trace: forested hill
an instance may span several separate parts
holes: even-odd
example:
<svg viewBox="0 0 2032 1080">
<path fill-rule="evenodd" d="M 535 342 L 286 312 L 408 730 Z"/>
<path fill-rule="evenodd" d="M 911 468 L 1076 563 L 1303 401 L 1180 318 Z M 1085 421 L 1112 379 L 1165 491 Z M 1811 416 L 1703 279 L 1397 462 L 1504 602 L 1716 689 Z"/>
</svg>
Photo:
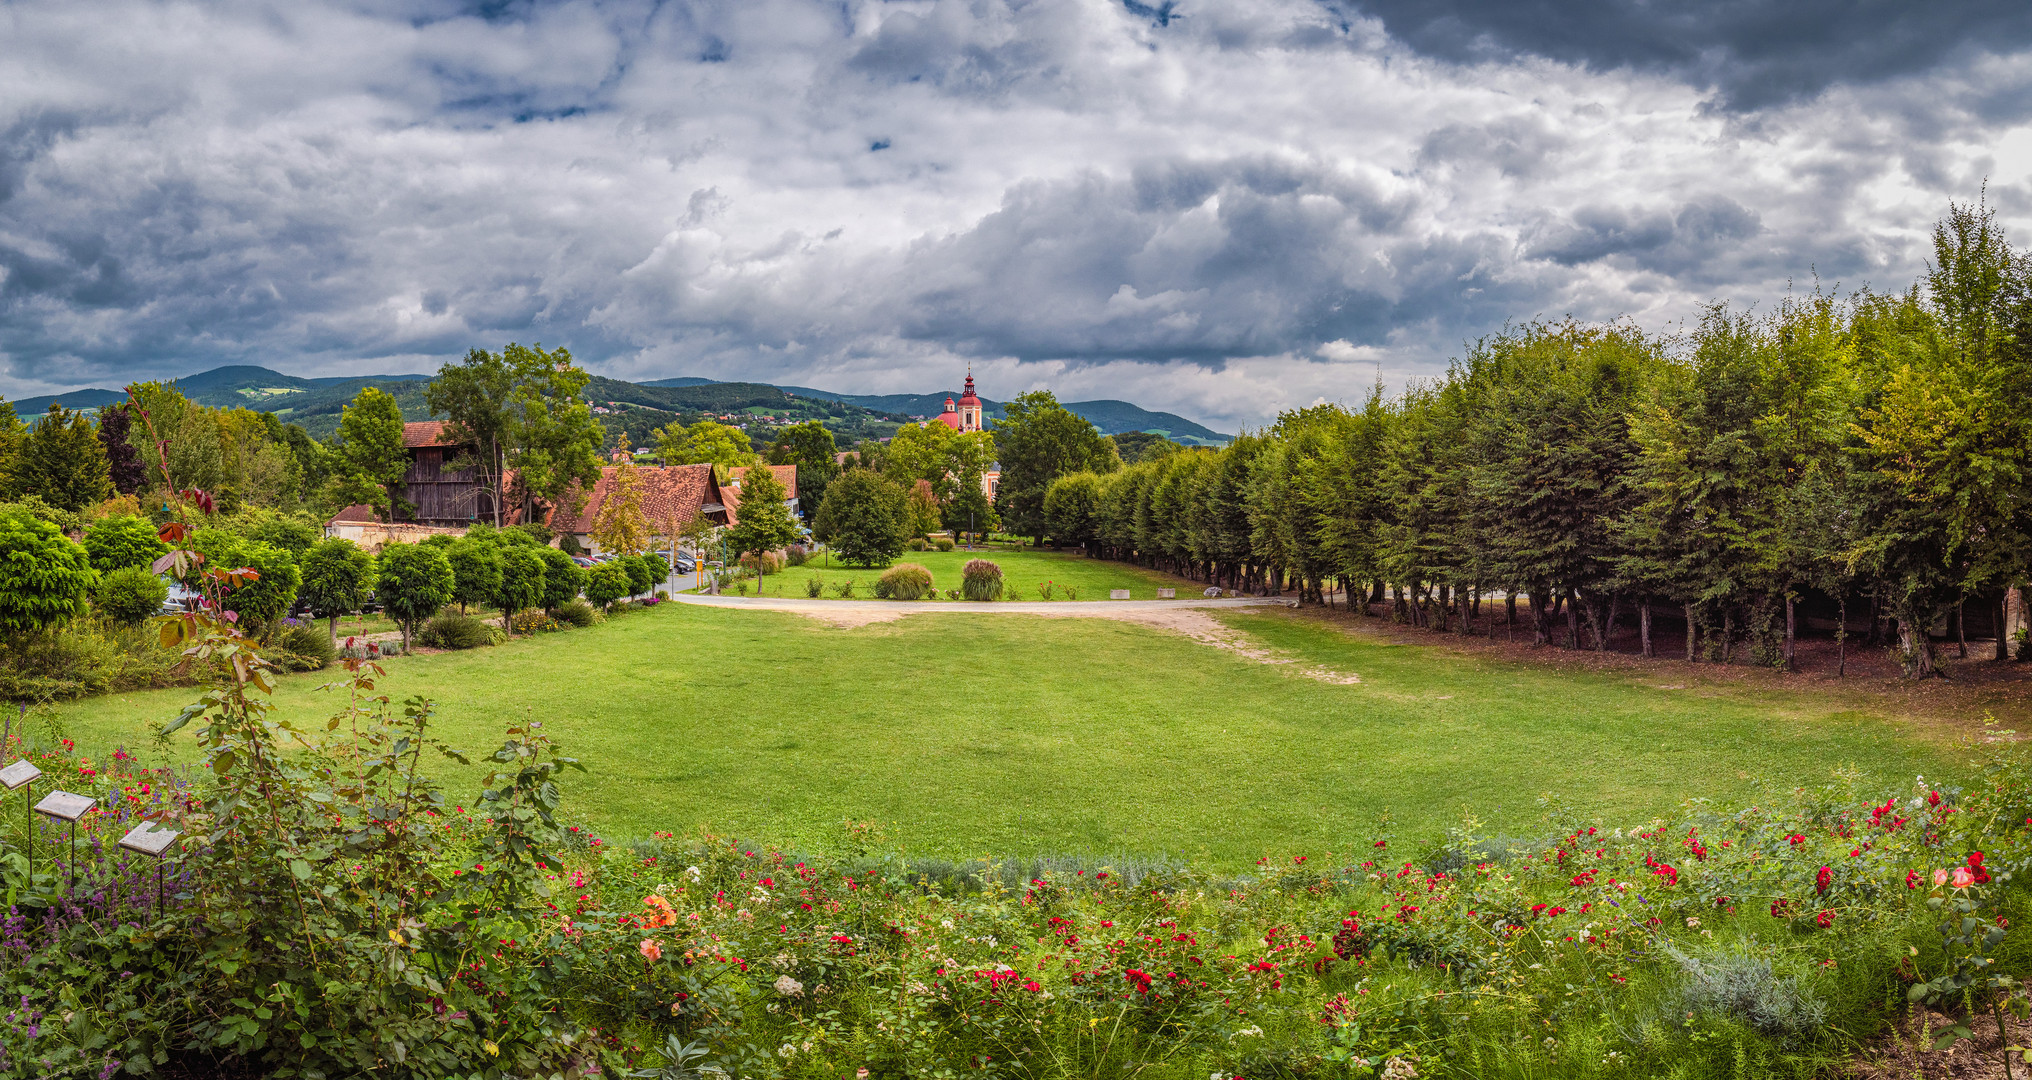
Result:
<svg viewBox="0 0 2032 1080">
<path fill-rule="evenodd" d="M 1135 431 L 1158 433 L 1185 445 L 1224 445 L 1232 438 L 1177 415 L 1147 410 L 1126 401 L 1106 399 L 1063 403 L 1067 409 L 1094 424 L 1104 434 L 1112 435 Z M 957 400 L 961 392 L 954 390 L 923 394 L 853 395 L 800 386 L 785 385 L 779 388 L 790 395 L 843 402 L 886 413 L 907 416 L 932 416 L 941 412 L 947 397 Z M 652 381 L 641 385 L 664 387 L 711 385 L 705 380 L 687 377 Z M 1003 402 L 983 397 L 984 415 L 991 420 L 1004 416 Z"/>
<path fill-rule="evenodd" d="M 617 445 L 643 446 L 654 441 L 650 433 L 674 419 L 745 414 L 770 425 L 818 420 L 844 445 L 892 433 L 899 423 L 941 412 L 946 397 L 958 398 L 957 390 L 924 395 L 848 395 L 810 388 L 683 377 L 636 383 L 594 376 L 586 390 Z M 335 431 L 343 408 L 367 385 L 376 385 L 395 397 L 407 421 L 431 419 L 423 393 L 432 376 L 417 374 L 304 378 L 256 366 L 228 366 L 177 379 L 176 386 L 194 401 L 217 408 L 243 407 L 275 414 L 280 420 L 301 425 L 313 438 L 326 439 Z M 1186 445 L 1223 445 L 1231 438 L 1174 414 L 1150 411 L 1117 399 L 1066 403 L 1066 407 L 1109 435 L 1147 430 Z M 21 418 L 31 419 L 54 403 L 75 409 L 93 409 L 124 400 L 124 392 L 95 388 L 17 400 L 13 404 Z M 1003 403 L 983 398 L 984 412 L 990 420 L 1004 416 Z"/>
</svg>

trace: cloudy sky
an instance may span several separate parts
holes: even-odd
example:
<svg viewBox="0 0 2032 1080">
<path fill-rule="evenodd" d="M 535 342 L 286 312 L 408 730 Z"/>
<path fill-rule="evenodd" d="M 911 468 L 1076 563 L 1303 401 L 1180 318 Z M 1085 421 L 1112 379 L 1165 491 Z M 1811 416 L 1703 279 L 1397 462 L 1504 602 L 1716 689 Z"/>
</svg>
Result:
<svg viewBox="0 0 2032 1080">
<path fill-rule="evenodd" d="M 950 388 L 970 363 L 992 397 L 1048 386 L 1067 399 L 1119 397 L 1228 429 L 1434 371 L 1467 340 L 1532 317 L 1628 318 L 1666 329 L 1712 297 L 1754 303 L 1821 282 L 1903 288 L 1923 267 L 1931 221 L 1983 184 L 2017 239 L 2032 238 L 2032 4 L 1866 0 L 785 0 L 129 2 L 12 0 L 0 6 L 0 395 L 19 396 L 250 362 L 301 375 L 426 371 L 476 345 L 563 344 L 595 371 L 631 379 L 693 374 L 875 393 Z"/>
</svg>

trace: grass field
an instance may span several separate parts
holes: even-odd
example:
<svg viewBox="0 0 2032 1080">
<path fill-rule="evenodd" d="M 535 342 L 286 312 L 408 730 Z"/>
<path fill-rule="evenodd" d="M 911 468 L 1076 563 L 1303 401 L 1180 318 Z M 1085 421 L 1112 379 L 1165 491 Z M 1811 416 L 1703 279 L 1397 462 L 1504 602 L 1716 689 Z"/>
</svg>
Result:
<svg viewBox="0 0 2032 1080">
<path fill-rule="evenodd" d="M 1112 589 L 1129 589 L 1132 599 L 1156 599 L 1158 587 L 1178 587 L 1181 595 L 1193 595 L 1205 586 L 1188 580 L 1119 562 L 1086 558 L 1078 554 L 1003 547 L 986 550 L 905 552 L 898 561 L 924 565 L 932 574 L 936 589 L 959 589 L 962 566 L 975 557 L 995 562 L 1003 569 L 1005 585 L 1015 599 L 1030 601 L 1043 600 L 1038 587 L 1048 581 L 1054 584 L 1054 600 L 1070 599 L 1064 590 L 1068 585 L 1077 591 L 1079 600 L 1107 600 Z M 836 597 L 835 587 L 850 580 L 857 583 L 855 597 L 867 600 L 884 568 L 849 568 L 830 558 L 824 558 L 765 577 L 762 586 L 764 596 L 805 597 L 807 581 L 815 577 L 824 583 L 826 598 Z M 691 579 L 680 577 L 678 585 L 689 586 Z"/>
<path fill-rule="evenodd" d="M 1225 621 L 1299 662 L 1270 665 L 1157 629 L 1111 620 L 951 613 L 840 630 L 791 614 L 671 605 L 626 614 L 600 627 L 469 652 L 395 659 L 382 689 L 398 699 L 421 693 L 442 702 L 443 732 L 466 751 L 490 751 L 505 722 L 533 714 L 593 770 L 567 787 L 569 813 L 616 838 L 703 825 L 744 837 L 824 846 L 843 819 L 879 821 L 902 847 L 925 854 L 1169 853 L 1241 864 L 1267 851 L 1335 851 L 1389 829 L 1405 839 L 1430 839 L 1469 811 L 1497 829 L 1534 831 L 1542 793 L 1624 827 L 1689 797 L 1750 800 L 1760 783 L 1819 783 L 1848 766 L 1891 784 L 1961 766 L 1957 753 L 1891 719 L 1770 692 L 1660 689 L 1641 673 L 1562 672 L 1353 636 L 1284 613 L 1232 614 Z M 112 696 L 63 706 L 61 720 L 84 752 L 104 753 L 120 742 L 150 758 L 190 754 L 187 736 L 166 751 L 149 747 L 147 734 L 193 695 L 177 690 Z M 336 705 L 315 691 L 328 673 L 284 677 L 277 698 L 285 715 L 309 722 Z M 1344 686 L 1298 674 L 1321 665 L 1361 677 Z M 468 772 L 450 790 L 470 791 Z"/>
</svg>

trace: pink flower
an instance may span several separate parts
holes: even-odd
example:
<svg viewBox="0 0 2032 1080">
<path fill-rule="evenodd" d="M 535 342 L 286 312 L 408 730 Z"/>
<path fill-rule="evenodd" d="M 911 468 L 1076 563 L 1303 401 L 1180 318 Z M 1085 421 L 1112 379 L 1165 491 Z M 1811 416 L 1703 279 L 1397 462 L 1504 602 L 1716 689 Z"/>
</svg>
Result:
<svg viewBox="0 0 2032 1080">
<path fill-rule="evenodd" d="M 1944 869 L 1935 869 L 1932 873 L 1932 881 L 1935 887 L 1945 885 L 1949 879 L 1949 872 Z"/>
<path fill-rule="evenodd" d="M 639 951 L 648 961 L 653 962 L 660 960 L 662 952 L 659 944 L 654 939 L 643 939 L 639 946 Z"/>
<path fill-rule="evenodd" d="M 1975 876 L 1967 867 L 1957 867 L 1952 871 L 1951 880 L 1952 887 L 1959 889 L 1967 888 L 1975 884 Z"/>
</svg>

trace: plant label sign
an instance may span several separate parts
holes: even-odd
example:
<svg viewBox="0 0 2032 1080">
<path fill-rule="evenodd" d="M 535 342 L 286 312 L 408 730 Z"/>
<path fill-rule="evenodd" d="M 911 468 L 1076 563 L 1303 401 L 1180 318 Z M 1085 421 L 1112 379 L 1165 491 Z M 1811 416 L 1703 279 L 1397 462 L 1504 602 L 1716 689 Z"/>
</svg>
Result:
<svg viewBox="0 0 2032 1080">
<path fill-rule="evenodd" d="M 157 858 L 162 857 L 181 835 L 179 831 L 168 829 L 158 829 L 153 822 L 144 821 L 131 830 L 118 841 L 119 847 Z"/>
<path fill-rule="evenodd" d="M 1126 600 L 1130 599 L 1130 590 L 1124 589 L 1114 589 L 1110 591 L 1110 600 Z"/>
<path fill-rule="evenodd" d="M 40 770 L 24 758 L 0 770 L 0 785 L 10 791 L 15 790 L 37 779 L 42 775 Z"/>
<path fill-rule="evenodd" d="M 35 811 L 56 819 L 74 823 L 95 806 L 96 799 L 59 790 L 50 793 L 34 806 Z"/>
</svg>

